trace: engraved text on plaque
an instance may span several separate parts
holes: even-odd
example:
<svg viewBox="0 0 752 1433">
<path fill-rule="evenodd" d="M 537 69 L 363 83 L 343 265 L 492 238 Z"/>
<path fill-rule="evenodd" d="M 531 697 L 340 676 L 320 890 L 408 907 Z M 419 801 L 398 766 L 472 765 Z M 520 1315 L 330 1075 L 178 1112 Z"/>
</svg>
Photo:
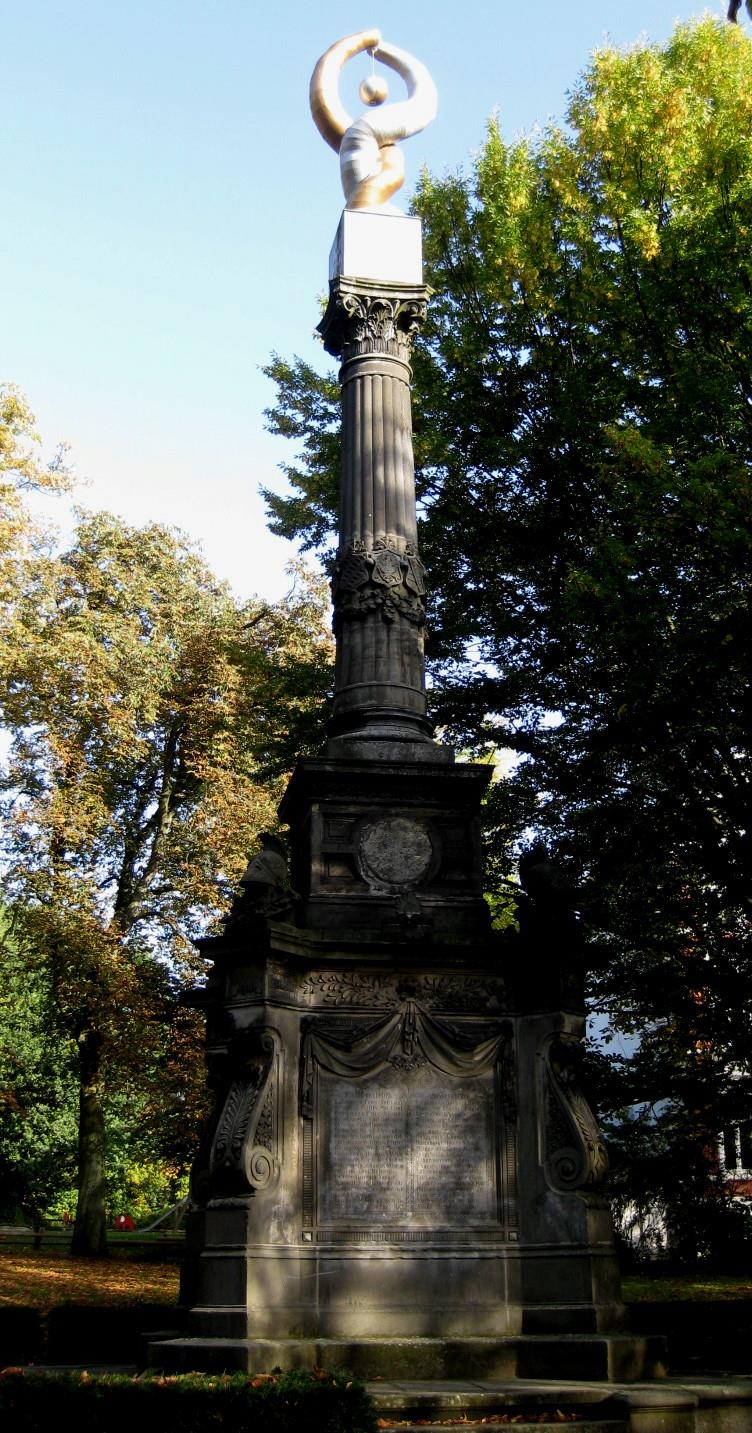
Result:
<svg viewBox="0 0 752 1433">
<path fill-rule="evenodd" d="M 461 1228 L 499 1223 L 494 1076 L 492 1071 L 473 1077 L 451 1077 L 426 1064 L 416 1070 L 389 1067 L 374 1075 L 346 1079 L 319 1070 L 317 1091 L 318 1217 L 319 1224 L 366 1224 L 435 1228 Z"/>
</svg>

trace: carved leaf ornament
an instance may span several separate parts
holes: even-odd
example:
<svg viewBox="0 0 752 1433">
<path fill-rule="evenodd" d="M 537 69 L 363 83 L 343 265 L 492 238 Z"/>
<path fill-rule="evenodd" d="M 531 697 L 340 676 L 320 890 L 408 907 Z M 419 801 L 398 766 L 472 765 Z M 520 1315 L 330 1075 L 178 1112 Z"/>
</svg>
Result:
<svg viewBox="0 0 752 1433">
<path fill-rule="evenodd" d="M 427 306 L 427 291 L 422 289 L 410 295 L 396 293 L 387 295 L 380 291 L 371 293 L 362 291 L 364 281 L 339 278 L 332 287 L 327 312 L 318 327 L 328 352 L 346 361 L 370 354 L 386 353 L 404 362 L 408 361 L 412 344 L 426 318 Z"/>
<path fill-rule="evenodd" d="M 454 976 L 413 976 L 379 975 L 368 972 L 332 970 L 313 972 L 307 976 L 303 988 L 305 996 L 328 1006 L 394 1007 L 396 1000 L 418 997 L 423 1008 L 473 1012 L 501 1011 L 508 1001 L 503 980 L 483 980 Z"/>
<path fill-rule="evenodd" d="M 260 1037 L 260 1053 L 249 1062 L 251 1067 L 247 1075 L 231 1082 L 215 1131 L 209 1162 L 212 1184 L 216 1189 L 239 1193 L 265 1188 L 279 1172 L 279 1161 L 276 1154 L 276 1121 L 275 1112 L 277 1049 L 273 1037 L 265 1031 Z"/>
<path fill-rule="evenodd" d="M 577 1079 L 577 1067 L 581 1059 L 580 1041 L 575 1036 L 559 1034 L 549 1041 L 543 1053 L 545 1093 L 545 1165 L 547 1177 L 553 1189 L 563 1192 L 594 1187 L 602 1183 L 608 1171 L 608 1155 L 598 1125 Z"/>
<path fill-rule="evenodd" d="M 427 308 L 426 301 L 396 297 L 373 296 L 356 292 L 343 292 L 338 297 L 339 308 L 345 323 L 344 343 L 347 349 L 354 348 L 360 351 L 387 351 L 410 346 L 425 320 Z"/>
<path fill-rule="evenodd" d="M 401 1009 L 357 1035 L 341 1033 L 312 1021 L 306 1030 L 302 1056 L 301 1111 L 305 1118 L 313 1118 L 313 1085 L 316 1065 L 330 1073 L 346 1078 L 377 1074 L 390 1064 L 398 1068 L 413 1069 L 426 1061 L 446 1075 L 463 1078 L 485 1074 L 498 1062 L 507 1031 L 503 1028 L 473 1044 L 470 1034 L 463 1038 L 459 1031 L 446 1029 L 413 1001 L 407 1001 Z"/>
</svg>

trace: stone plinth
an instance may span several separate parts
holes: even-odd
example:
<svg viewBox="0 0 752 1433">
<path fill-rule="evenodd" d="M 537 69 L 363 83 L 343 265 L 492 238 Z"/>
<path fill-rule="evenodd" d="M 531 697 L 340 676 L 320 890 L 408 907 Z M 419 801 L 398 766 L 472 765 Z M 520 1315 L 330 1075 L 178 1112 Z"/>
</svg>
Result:
<svg viewBox="0 0 752 1433">
<path fill-rule="evenodd" d="M 421 224 L 419 219 L 401 214 L 346 209 L 342 214 L 329 260 L 329 280 L 341 277 L 368 281 L 421 285 L 423 281 Z"/>
<path fill-rule="evenodd" d="M 265 1368 L 344 1364 L 364 1374 L 424 1377 L 491 1376 L 642 1377 L 655 1368 L 658 1345 L 626 1335 L 608 1214 L 597 1187 L 606 1165 L 603 1148 L 576 1076 L 583 1021 L 578 1013 L 520 1008 L 503 975 L 495 940 L 471 911 L 477 872 L 472 856 L 465 866 L 469 923 L 450 932 L 437 903 L 438 940 L 433 939 L 423 908 L 441 865 L 417 875 L 426 851 L 412 836 L 403 844 L 403 896 L 419 903 L 415 925 L 360 927 L 363 899 L 369 900 L 367 867 L 349 907 L 338 892 L 314 887 L 326 840 L 315 834 L 317 794 L 329 792 L 328 762 L 302 763 L 288 797 L 300 851 L 309 853 L 311 873 L 295 918 L 231 923 L 225 937 L 203 944 L 215 967 L 201 1000 L 207 1011 L 210 1076 L 217 1095 L 215 1117 L 192 1181 L 199 1205 L 189 1236 L 195 1255 L 186 1266 L 183 1296 L 190 1309 L 190 1338 L 154 1349 L 153 1361 L 170 1366 Z M 364 842 L 369 860 L 388 862 L 385 845 Z M 462 768 L 437 768 L 443 780 L 461 779 Z M 398 896 L 382 891 L 384 917 Z M 405 820 L 371 813 L 365 821 Z M 484 782 L 475 781 L 475 806 Z"/>
<path fill-rule="evenodd" d="M 480 802 L 492 774 L 487 766 L 455 766 L 428 762 L 428 754 L 441 750 L 426 742 L 424 762 L 310 759 L 299 762 L 279 812 L 292 832 L 292 886 L 297 894 L 296 923 L 303 940 L 317 934 L 335 951 L 340 947 L 365 953 L 368 944 L 392 956 L 405 942 L 426 941 L 440 944 L 487 935 L 490 925 L 488 908 L 483 898 L 480 841 Z"/>
<path fill-rule="evenodd" d="M 608 1209 L 599 1189 L 606 1168 L 605 1151 L 577 1077 L 585 1020 L 552 951 L 536 980 L 540 949 L 494 935 L 483 896 L 478 815 L 490 772 L 486 766 L 325 758 L 299 762 L 282 805 L 294 854 L 288 909 L 275 917 L 237 909 L 223 936 L 201 945 L 214 964 L 207 987 L 194 998 L 206 1009 L 208 1064 L 217 1104 L 192 1181 L 196 1202 L 183 1287 L 192 1336 L 154 1349 L 153 1361 L 168 1366 L 267 1368 L 344 1364 L 367 1376 L 442 1377 L 642 1377 L 656 1371 L 663 1346 L 626 1333 Z"/>
</svg>

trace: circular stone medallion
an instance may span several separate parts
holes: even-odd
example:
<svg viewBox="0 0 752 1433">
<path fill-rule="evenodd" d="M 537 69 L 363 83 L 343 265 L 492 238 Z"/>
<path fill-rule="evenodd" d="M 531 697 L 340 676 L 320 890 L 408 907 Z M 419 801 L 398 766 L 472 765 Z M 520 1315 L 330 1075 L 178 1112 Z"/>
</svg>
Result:
<svg viewBox="0 0 752 1433">
<path fill-rule="evenodd" d="M 433 844 L 426 828 L 416 821 L 401 817 L 392 817 L 369 823 L 361 832 L 359 842 L 360 861 L 365 879 L 393 886 L 404 887 L 418 883 L 427 874 L 433 859 Z"/>
</svg>

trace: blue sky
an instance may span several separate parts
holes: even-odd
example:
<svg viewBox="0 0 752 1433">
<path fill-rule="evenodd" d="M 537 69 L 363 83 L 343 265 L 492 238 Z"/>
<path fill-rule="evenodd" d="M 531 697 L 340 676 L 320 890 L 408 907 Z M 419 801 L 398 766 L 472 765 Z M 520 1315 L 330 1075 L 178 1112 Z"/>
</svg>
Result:
<svg viewBox="0 0 752 1433">
<path fill-rule="evenodd" d="M 631 5 L 475 0 L 389 0 L 256 3 L 240 0 L 28 0 L 4 12 L 1 98 L 4 163 L 0 264 L 4 334 L 0 378 L 18 383 L 27 393 L 47 446 L 68 439 L 79 474 L 88 481 L 79 498 L 86 506 L 111 508 L 132 522 L 171 521 L 202 542 L 211 566 L 244 596 L 256 591 L 273 598 L 284 590 L 288 546 L 266 534 L 257 485 L 276 481 L 283 448 L 264 431 L 262 412 L 274 396 L 260 369 L 272 350 L 323 359 L 313 335 L 330 247 L 342 205 L 336 157 L 316 132 L 308 111 L 307 86 L 315 60 L 336 38 L 371 25 L 427 63 L 439 90 L 437 122 L 405 145 L 408 181 L 398 200 L 404 203 L 424 161 L 436 173 L 466 165 L 494 108 L 508 137 L 563 115 L 567 94 L 595 47 L 667 37 L 675 21 L 699 12 L 680 0 L 632 0 Z M 351 108 L 365 62 L 352 62 Z"/>
</svg>

